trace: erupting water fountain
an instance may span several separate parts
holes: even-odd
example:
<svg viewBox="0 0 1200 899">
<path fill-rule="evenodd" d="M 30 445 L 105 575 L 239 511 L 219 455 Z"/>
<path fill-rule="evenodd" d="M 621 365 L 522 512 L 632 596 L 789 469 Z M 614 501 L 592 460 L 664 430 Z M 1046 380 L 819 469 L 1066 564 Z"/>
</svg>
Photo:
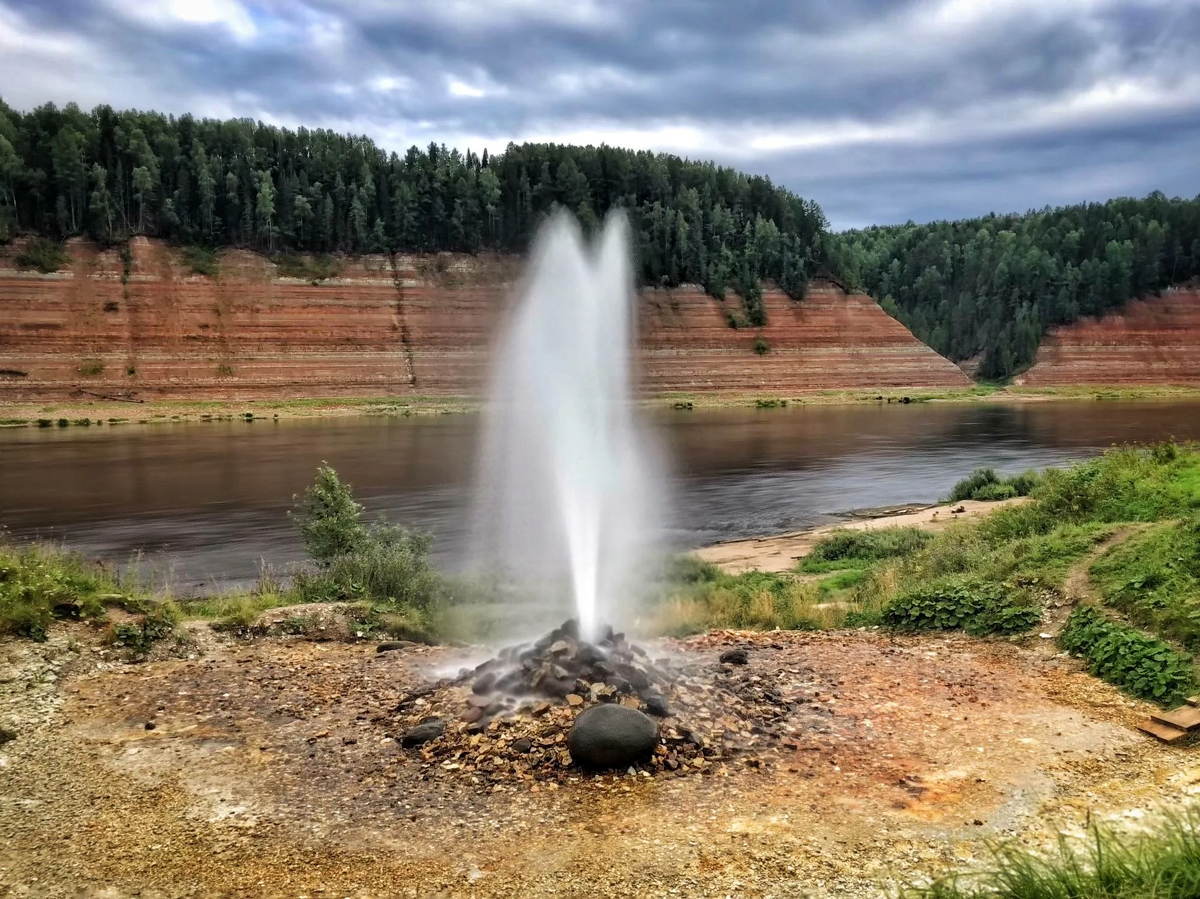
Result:
<svg viewBox="0 0 1200 899">
<path fill-rule="evenodd" d="M 634 577 L 655 539 L 661 479 L 634 414 L 631 374 L 634 298 L 627 219 L 622 212 L 608 215 L 601 233 L 589 245 L 572 215 L 560 211 L 545 224 L 538 235 L 518 304 L 499 344 L 490 386 L 482 470 L 479 517 L 485 561 L 515 574 L 529 593 L 542 596 L 541 611 L 560 613 L 564 585 L 571 592 L 582 638 L 596 639 L 602 622 L 616 621 L 629 613 L 627 597 L 635 595 Z M 534 625 L 544 630 L 547 619 L 539 614 Z"/>
<path fill-rule="evenodd" d="M 612 628 L 612 623 L 628 623 L 657 540 L 662 479 L 656 457 L 635 417 L 631 376 L 634 297 L 627 221 L 622 214 L 609 215 L 601 234 L 590 244 L 571 215 L 558 212 L 540 231 L 518 303 L 498 346 L 487 411 L 478 517 L 480 557 L 486 567 L 498 565 L 516 582 L 518 596 L 534 599 L 516 637 L 541 636 L 505 647 L 483 663 L 409 696 L 395 710 L 413 725 L 400 742 L 431 760 L 445 760 L 436 770 L 451 776 L 486 769 L 493 778 L 555 779 L 580 768 L 602 770 L 641 766 L 645 772 L 699 772 L 733 753 L 760 749 L 778 737 L 777 722 L 789 707 L 755 680 L 743 683 L 728 672 L 747 662 L 745 651 L 722 654 L 723 684 L 717 686 L 703 669 L 681 667 L 669 658 L 655 658 Z M 573 597 L 573 617 L 551 630 L 548 625 L 572 613 L 563 597 Z"/>
</svg>

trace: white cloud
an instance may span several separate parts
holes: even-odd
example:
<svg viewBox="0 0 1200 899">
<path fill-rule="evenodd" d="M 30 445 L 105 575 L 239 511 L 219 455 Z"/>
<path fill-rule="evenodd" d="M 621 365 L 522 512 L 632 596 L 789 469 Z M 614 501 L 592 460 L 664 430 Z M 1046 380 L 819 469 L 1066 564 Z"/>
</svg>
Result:
<svg viewBox="0 0 1200 899">
<path fill-rule="evenodd" d="M 450 95 L 455 97 L 476 99 L 485 97 L 487 93 L 485 90 L 468 84 L 451 76 L 448 80 L 447 90 Z"/>
<path fill-rule="evenodd" d="M 210 25 L 222 25 L 238 40 L 249 41 L 258 36 L 259 29 L 244 5 L 234 0 L 148 0 L 108 0 L 108 4 L 115 13 L 125 18 L 159 29 L 171 30 L 181 26 Z"/>
</svg>

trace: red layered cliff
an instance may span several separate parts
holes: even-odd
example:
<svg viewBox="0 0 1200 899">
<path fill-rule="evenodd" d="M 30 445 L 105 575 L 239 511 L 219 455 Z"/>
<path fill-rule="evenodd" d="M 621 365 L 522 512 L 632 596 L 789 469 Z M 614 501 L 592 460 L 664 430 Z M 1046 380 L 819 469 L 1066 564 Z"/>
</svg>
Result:
<svg viewBox="0 0 1200 899">
<path fill-rule="evenodd" d="M 487 366 L 488 348 L 518 267 L 510 257 L 363 257 L 339 261 L 333 277 L 313 283 L 301 277 L 281 277 L 276 266 L 257 254 L 235 250 L 221 253 L 217 278 L 196 274 L 177 251 L 157 242 L 135 238 L 127 256 L 77 240 L 68 245 L 69 265 L 53 275 L 21 271 L 13 264 L 13 248 L 0 260 L 0 401 L 67 395 L 81 390 L 111 395 L 240 398 L 349 395 L 468 395 L 479 392 Z M 765 293 L 769 324 L 763 329 L 731 329 L 724 305 L 697 289 L 642 292 L 639 312 L 642 383 L 648 391 L 797 391 L 859 387 L 955 386 L 970 383 L 958 368 L 924 345 L 869 298 L 817 284 L 799 304 L 774 290 Z"/>
<path fill-rule="evenodd" d="M 1020 384 L 1032 386 L 1091 385 L 1200 385 L 1200 289 L 1170 289 L 1158 297 L 1131 303 L 1121 310 L 1098 319 L 1086 319 L 1052 330 L 1043 341 L 1033 367 L 1016 381 Z"/>
</svg>

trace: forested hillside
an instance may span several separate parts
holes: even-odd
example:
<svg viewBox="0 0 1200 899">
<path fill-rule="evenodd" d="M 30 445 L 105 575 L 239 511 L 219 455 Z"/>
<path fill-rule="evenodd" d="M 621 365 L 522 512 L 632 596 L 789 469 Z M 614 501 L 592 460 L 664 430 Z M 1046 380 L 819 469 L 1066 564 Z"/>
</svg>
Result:
<svg viewBox="0 0 1200 899">
<path fill-rule="evenodd" d="M 570 208 L 589 229 L 610 209 L 623 206 L 631 214 L 641 283 L 652 287 L 696 283 L 720 298 L 729 290 L 741 296 L 745 314 L 729 312 L 730 324 L 764 325 L 763 282 L 774 282 L 795 299 L 803 296 L 810 277 L 831 274 L 870 294 L 936 351 L 958 362 L 979 357 L 979 377 L 1002 380 L 1030 365 L 1046 328 L 1120 307 L 1129 300 L 1200 276 L 1200 201 L 1152 196 L 953 222 L 880 227 L 831 235 L 819 206 L 761 178 L 668 155 L 611 148 L 526 144 L 489 156 L 435 146 L 388 154 L 369 139 L 319 130 L 277 128 L 246 119 L 219 121 L 98 107 L 90 112 L 47 105 L 23 114 L 0 102 L 0 242 L 25 232 L 56 240 L 86 234 L 107 245 L 140 234 L 198 247 L 246 246 L 269 254 L 525 250 L 541 217 L 557 203 Z"/>
<path fill-rule="evenodd" d="M 99 107 L 90 112 L 47 105 L 23 114 L 0 103 L 0 239 L 25 230 L 60 238 L 83 233 L 109 243 L 138 233 L 201 246 L 243 245 L 267 252 L 523 251 L 540 217 L 556 203 L 567 206 L 588 228 L 614 206 L 630 210 L 642 282 L 651 285 L 700 284 L 719 297 L 730 287 L 744 298 L 749 323 L 762 324 L 761 281 L 770 279 L 798 298 L 821 260 L 825 219 L 819 207 L 762 178 L 672 156 L 605 147 L 514 144 L 492 157 L 435 146 L 388 154 L 367 138 L 301 128 L 294 131 L 245 120 L 215 121 Z"/>
<path fill-rule="evenodd" d="M 979 377 L 1001 380 L 1031 364 L 1046 328 L 1121 307 L 1127 301 L 1200 276 L 1200 200 L 1169 199 L 1157 192 L 1144 199 L 1124 199 L 1038 211 L 1022 215 L 989 216 L 969 220 L 872 228 L 839 234 L 830 242 L 830 264 L 850 285 L 867 291 L 936 351 L 958 362 L 980 356 Z"/>
</svg>

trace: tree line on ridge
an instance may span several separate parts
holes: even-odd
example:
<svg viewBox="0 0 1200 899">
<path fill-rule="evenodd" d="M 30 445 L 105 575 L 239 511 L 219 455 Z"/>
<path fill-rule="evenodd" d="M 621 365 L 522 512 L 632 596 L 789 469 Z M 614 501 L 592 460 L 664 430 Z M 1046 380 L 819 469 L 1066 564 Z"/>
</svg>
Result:
<svg viewBox="0 0 1200 899">
<path fill-rule="evenodd" d="M 268 253 L 522 252 L 542 219 L 554 207 L 568 207 L 589 232 L 613 208 L 630 214 L 639 283 L 660 288 L 696 283 L 720 299 L 736 294 L 741 308 L 726 307 L 732 326 L 766 324 L 761 288 L 772 283 L 799 301 L 813 277 L 831 277 L 870 294 L 935 350 L 956 361 L 976 359 L 980 378 L 1002 381 L 1030 365 L 1047 328 L 1118 308 L 1130 300 L 1200 276 L 1200 200 L 1169 199 L 1161 194 L 959 221 L 875 227 L 833 234 L 820 207 L 763 177 L 676 156 L 602 146 L 511 144 L 496 156 L 432 145 L 389 154 L 366 137 L 302 128 L 291 130 L 244 119 L 221 121 L 148 112 L 47 105 L 22 113 L 0 102 L 0 242 L 25 233 L 59 240 L 82 234 L 109 245 L 141 234 L 201 247 L 246 246 Z"/>
</svg>

